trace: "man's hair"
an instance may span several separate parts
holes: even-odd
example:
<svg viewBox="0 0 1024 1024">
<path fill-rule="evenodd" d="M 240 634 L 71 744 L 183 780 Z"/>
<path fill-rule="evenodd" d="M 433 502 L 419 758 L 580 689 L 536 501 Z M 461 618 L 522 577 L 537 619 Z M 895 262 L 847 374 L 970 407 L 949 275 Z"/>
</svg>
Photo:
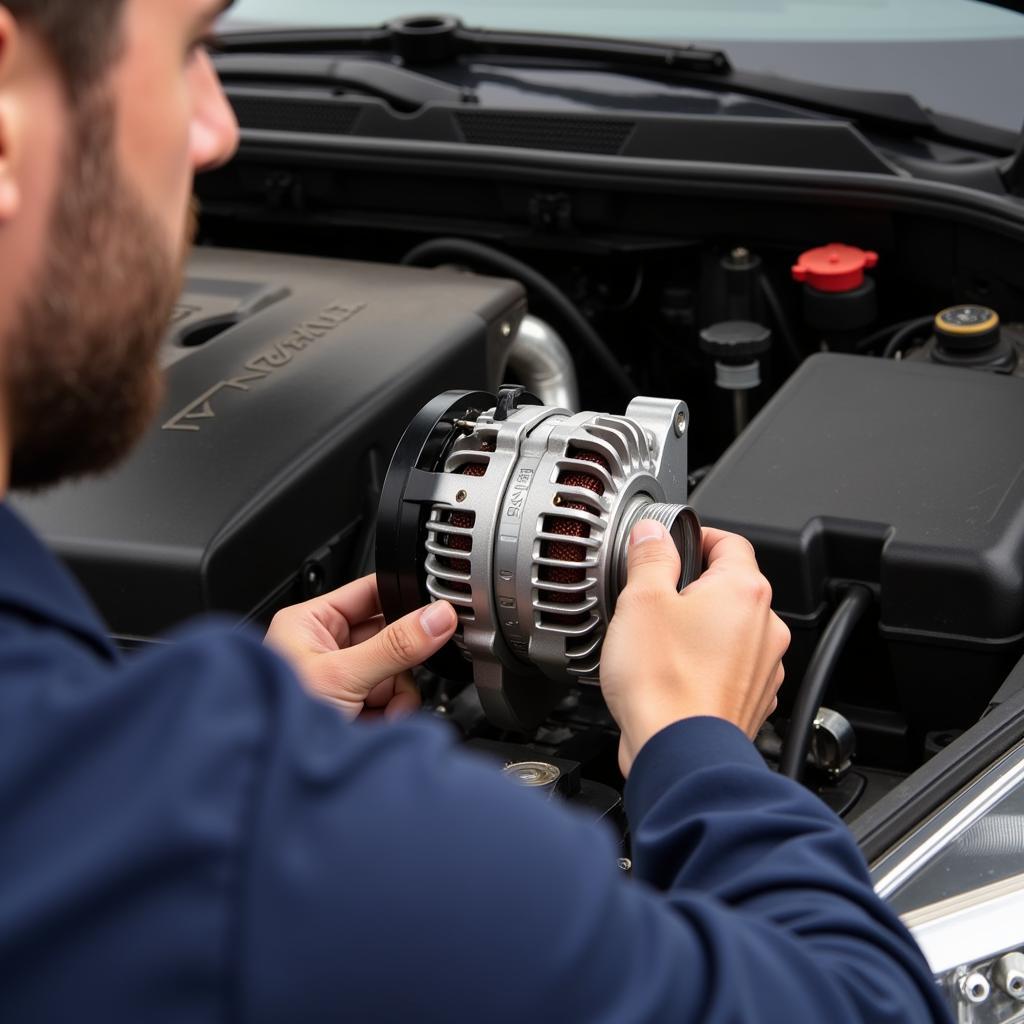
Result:
<svg viewBox="0 0 1024 1024">
<path fill-rule="evenodd" d="M 0 0 L 0 6 L 6 7 L 19 23 L 26 25 L 37 33 L 57 61 L 70 96 L 73 101 L 81 90 L 86 89 L 101 77 L 117 53 L 120 41 L 120 17 L 126 0 Z"/>
</svg>

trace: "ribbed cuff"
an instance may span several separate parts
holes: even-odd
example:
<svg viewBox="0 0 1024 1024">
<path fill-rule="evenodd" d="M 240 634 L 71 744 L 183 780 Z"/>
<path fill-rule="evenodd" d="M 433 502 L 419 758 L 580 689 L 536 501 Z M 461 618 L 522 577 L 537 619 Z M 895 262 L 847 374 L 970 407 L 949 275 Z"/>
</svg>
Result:
<svg viewBox="0 0 1024 1024">
<path fill-rule="evenodd" d="M 625 801 L 627 816 L 631 822 L 639 822 L 653 805 L 672 785 L 691 772 L 717 765 L 741 765 L 768 770 L 761 756 L 751 742 L 739 728 L 721 718 L 702 716 L 681 720 L 661 730 L 642 747 L 634 761 L 625 789 Z"/>
</svg>

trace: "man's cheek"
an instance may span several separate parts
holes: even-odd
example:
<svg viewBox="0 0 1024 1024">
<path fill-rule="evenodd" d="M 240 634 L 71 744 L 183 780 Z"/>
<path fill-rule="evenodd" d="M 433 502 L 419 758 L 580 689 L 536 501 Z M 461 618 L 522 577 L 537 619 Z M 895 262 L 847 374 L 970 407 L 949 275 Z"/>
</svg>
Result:
<svg viewBox="0 0 1024 1024">
<path fill-rule="evenodd" d="M 185 207 L 191 192 L 191 177 L 188 158 L 190 142 L 190 98 L 186 73 L 180 63 L 172 63 L 163 48 L 148 46 L 153 58 L 148 67 L 141 59 L 133 60 L 118 77 L 118 148 L 122 172 L 156 217 L 167 226 L 167 238 L 177 240 Z"/>
</svg>

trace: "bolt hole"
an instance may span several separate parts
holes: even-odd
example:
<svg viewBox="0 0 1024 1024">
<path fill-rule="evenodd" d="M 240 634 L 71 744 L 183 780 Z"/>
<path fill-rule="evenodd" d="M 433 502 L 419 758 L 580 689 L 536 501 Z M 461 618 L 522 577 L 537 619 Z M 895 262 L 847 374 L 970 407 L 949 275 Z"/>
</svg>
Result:
<svg viewBox="0 0 1024 1024">
<path fill-rule="evenodd" d="M 232 328 L 240 321 L 240 317 L 234 314 L 211 318 L 196 324 L 182 333 L 178 340 L 178 344 L 183 347 L 190 348 L 200 347 Z"/>
<path fill-rule="evenodd" d="M 978 972 L 973 972 L 960 980 L 960 989 L 964 999 L 974 1004 L 984 1003 L 989 998 L 990 990 L 988 980 Z"/>
<path fill-rule="evenodd" d="M 465 490 L 459 490 L 456 495 L 456 501 L 461 503 L 465 501 L 468 497 L 468 492 Z"/>
<path fill-rule="evenodd" d="M 682 436 L 685 432 L 687 427 L 687 417 L 684 411 L 680 410 L 676 416 L 675 425 L 675 429 L 678 436 Z"/>
</svg>

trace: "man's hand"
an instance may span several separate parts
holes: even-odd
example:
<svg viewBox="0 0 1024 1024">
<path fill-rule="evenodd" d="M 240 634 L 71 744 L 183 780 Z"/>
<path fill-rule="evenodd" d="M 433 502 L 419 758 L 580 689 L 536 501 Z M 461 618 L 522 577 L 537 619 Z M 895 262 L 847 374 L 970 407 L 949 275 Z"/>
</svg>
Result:
<svg viewBox="0 0 1024 1024">
<path fill-rule="evenodd" d="M 309 689 L 338 705 L 352 719 L 362 712 L 392 716 L 413 712 L 421 703 L 410 669 L 437 652 L 453 634 L 458 620 L 451 604 L 439 601 L 387 625 L 382 616 L 375 576 L 367 576 L 328 594 L 279 611 L 271 623 L 265 642 L 288 660 Z"/>
<path fill-rule="evenodd" d="M 680 571 L 680 560 L 665 528 L 652 521 L 642 521 L 632 532 L 628 557 L 628 578 L 607 633 L 601 660 L 601 682 L 606 701 L 621 729 L 619 762 L 626 776 L 638 751 L 656 732 L 687 717 L 709 715 L 732 721 L 752 739 L 776 705 L 775 695 L 784 678 L 781 660 L 789 644 L 789 629 L 771 610 L 771 586 L 759 571 L 751 544 L 739 536 L 708 528 L 703 530 L 704 574 L 681 593 L 675 590 Z"/>
</svg>

